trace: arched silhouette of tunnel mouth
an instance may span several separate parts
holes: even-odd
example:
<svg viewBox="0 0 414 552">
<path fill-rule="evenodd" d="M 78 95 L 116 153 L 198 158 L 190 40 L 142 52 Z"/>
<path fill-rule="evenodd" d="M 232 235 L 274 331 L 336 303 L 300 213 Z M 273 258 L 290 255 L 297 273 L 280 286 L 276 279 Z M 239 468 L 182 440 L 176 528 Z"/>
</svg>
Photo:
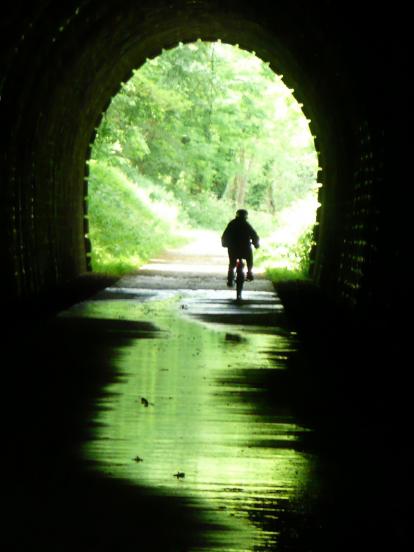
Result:
<svg viewBox="0 0 414 552">
<path fill-rule="evenodd" d="M 374 117 L 381 100 L 370 95 L 375 63 L 368 71 L 358 49 L 358 41 L 344 54 L 340 47 L 347 21 L 338 21 L 336 29 L 328 29 L 329 15 L 322 6 L 280 7 L 265 2 L 251 7 L 248 2 L 186 1 L 170 5 L 163 2 L 137 2 L 127 1 L 101 4 L 90 0 L 42 9 L 39 3 L 23 18 L 16 6 L 6 18 L 6 44 L 0 106 L 4 136 L 2 166 L 4 199 L 2 203 L 3 249 L 7 257 L 2 277 L 12 300 L 34 297 L 75 279 L 87 270 L 87 183 L 86 164 L 100 119 L 111 99 L 136 68 L 165 48 L 199 39 L 212 41 L 219 40 L 254 52 L 284 78 L 309 119 L 319 156 L 321 192 L 316 239 L 318 245 L 313 254 L 313 279 L 332 295 L 354 305 L 374 302 L 382 281 L 376 268 L 387 253 L 387 244 L 375 229 L 386 222 L 382 217 L 382 193 L 378 191 L 383 178 L 382 123 Z"/>
<path fill-rule="evenodd" d="M 391 74 L 403 85 L 406 72 L 398 70 L 412 35 L 391 20 L 397 12 L 402 25 L 405 14 L 400 7 L 366 3 L 302 2 L 271 2 L 267 0 L 81 0 L 16 2 L 5 2 L 0 23 L 1 48 L 0 63 L 0 221 L 2 302 L 13 311 L 22 303 L 43 303 L 87 272 L 87 162 L 102 113 L 134 69 L 166 48 L 198 39 L 225 42 L 255 53 L 283 77 L 309 118 L 319 154 L 321 193 L 312 275 L 316 287 L 357 314 L 355 327 L 341 311 L 335 325 L 329 309 L 317 299 L 301 303 L 302 296 L 295 296 L 289 306 L 301 321 L 311 359 L 293 379 L 301 380 L 301 393 L 291 386 L 300 407 L 303 398 L 316 404 L 316 417 L 322 419 L 321 441 L 330 460 L 332 435 L 345 467 L 333 477 L 345 487 L 351 480 L 350 475 L 359 472 L 359 487 L 348 486 L 351 500 L 333 521 L 337 542 L 351 529 L 341 549 L 350 549 L 362 534 L 366 550 L 375 545 L 389 550 L 407 548 L 410 493 L 406 493 L 408 447 L 412 413 L 406 345 L 399 323 L 406 273 L 403 278 L 402 238 L 406 235 L 407 179 L 399 174 L 407 165 L 398 132 L 392 132 L 392 144 L 385 150 L 385 107 L 401 105 L 401 88 Z M 7 471 L 6 484 L 19 499 L 25 486 L 12 475 L 20 469 L 36 488 L 43 486 L 36 468 L 49 471 L 50 459 L 43 463 L 43 454 L 54 446 L 56 434 L 50 440 L 49 425 L 61 407 L 61 392 L 70 394 L 63 411 L 78 424 L 79 382 L 84 382 L 83 397 L 90 395 L 89 378 L 99 379 L 108 361 L 99 328 L 93 328 L 93 346 L 80 325 L 70 337 L 58 328 L 50 334 L 42 323 L 33 333 L 17 316 L 20 325 L 4 349 L 6 398 L 4 415 L 7 447 L 4 455 L 14 470 Z M 71 451 L 64 425 L 57 459 L 48 475 L 52 481 L 66 479 L 66 470 L 59 475 L 61 457 Z M 38 510 L 27 526 L 37 534 L 39 519 L 55 546 L 57 533 Z M 26 502 L 21 500 L 8 508 L 18 518 L 11 537 L 26 537 L 19 513 Z M 90 374 L 89 357 L 81 354 L 82 349 L 98 354 L 99 374 Z M 71 542 L 72 518 L 68 518 L 60 545 Z M 336 515 L 334 493 L 328 505 L 328 517 Z M 130 526 L 136 534 L 136 512 L 129 512 Z M 353 534 L 352 518 L 360 521 L 361 531 Z M 407 127 L 406 119 L 398 112 L 396 125 Z M 47 501 L 53 511 L 60 490 Z M 99 533 L 108 517 L 98 518 L 96 528 Z M 384 474 L 392 475 L 390 484 L 384 486 Z M 166 520 L 173 512 L 168 503 L 165 508 Z M 38 492 L 30 503 L 39 508 Z M 340 419 L 330 418 L 332 406 Z M 321 548 L 329 549 L 332 543 L 327 539 Z M 49 439 L 38 441 L 38 431 Z M 350 518 L 348 514 L 356 506 L 357 514 Z M 338 393 L 344 399 L 334 405 Z"/>
<path fill-rule="evenodd" d="M 308 120 L 283 79 L 254 54 L 222 42 L 207 42 L 199 40 L 163 51 L 134 71 L 133 75 L 114 97 L 99 126 L 89 162 L 88 199 L 88 238 L 91 243 L 91 267 L 94 272 L 134 272 L 146 260 L 164 252 L 184 234 L 199 243 L 200 253 L 206 249 L 220 256 L 220 235 L 238 208 L 248 208 L 250 221 L 260 233 L 259 259 L 270 259 L 268 265 L 303 269 L 308 260 L 304 249 L 309 244 L 317 206 L 317 156 Z M 210 234 L 200 241 L 200 233 L 192 234 L 190 229 L 209 229 Z M 299 256 L 299 237 L 307 241 Z"/>
</svg>

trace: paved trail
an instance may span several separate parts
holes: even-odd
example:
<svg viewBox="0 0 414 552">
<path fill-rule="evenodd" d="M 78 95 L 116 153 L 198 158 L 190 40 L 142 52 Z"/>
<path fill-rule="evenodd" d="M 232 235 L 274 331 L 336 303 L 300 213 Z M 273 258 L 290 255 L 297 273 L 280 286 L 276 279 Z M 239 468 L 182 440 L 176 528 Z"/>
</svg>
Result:
<svg viewBox="0 0 414 552">
<path fill-rule="evenodd" d="M 258 272 L 255 282 L 246 284 L 243 303 L 235 302 L 235 290 L 226 288 L 227 259 L 216 234 L 200 233 L 194 243 L 165 255 L 92 297 L 34 325 L 22 321 L 3 346 L 9 352 L 3 374 L 4 392 L 2 400 L 5 437 L 3 497 L 7 507 L 3 540 L 12 551 L 77 552 L 198 552 L 347 552 L 354 549 L 401 550 L 405 527 L 401 498 L 395 501 L 395 484 L 407 464 L 396 454 L 395 423 L 384 446 L 384 417 L 378 419 L 378 432 L 373 432 L 373 413 L 366 421 L 355 406 L 354 390 L 360 392 L 366 356 L 358 360 L 346 339 L 324 342 L 330 333 L 329 318 L 321 336 L 317 325 L 306 344 L 314 356 L 309 357 L 285 318 L 285 312 L 271 284 Z M 371 390 L 371 377 L 362 388 Z M 384 487 L 385 472 L 391 484 Z"/>
<path fill-rule="evenodd" d="M 277 379 L 281 389 L 286 386 L 285 369 L 288 356 L 295 346 L 295 335 L 284 326 L 283 310 L 270 282 L 256 271 L 256 281 L 246 284 L 243 304 L 235 302 L 235 290 L 226 288 L 227 256 L 213 233 L 200 233 L 196 242 L 155 259 L 136 274 L 122 278 L 116 285 L 103 291 L 91 301 L 77 305 L 66 313 L 66 317 L 107 318 L 148 325 L 151 330 L 145 337 L 131 335 L 128 344 L 117 351 L 116 369 L 121 380 L 105 389 L 108 397 L 100 402 L 94 422 L 100 427 L 83 449 L 84 458 L 100 473 L 146 488 L 149 493 L 178 497 L 202 520 L 203 530 L 193 536 L 192 550 L 229 551 L 256 551 L 273 549 L 286 538 L 281 521 L 284 515 L 293 515 L 299 500 L 303 501 L 310 459 L 301 453 L 301 438 L 306 430 L 298 425 L 284 403 L 273 407 L 266 403 L 268 381 Z"/>
<path fill-rule="evenodd" d="M 227 256 L 216 235 L 201 232 L 193 244 L 170 252 L 89 299 L 76 304 L 35 330 L 25 346 L 16 349 L 13 372 L 19 380 L 20 395 L 15 417 L 13 475 L 8 501 L 16 526 L 8 526 L 15 537 L 15 550 L 26 550 L 38 546 L 47 552 L 140 550 L 162 552 L 300 550 L 299 545 L 292 549 L 292 519 L 296 531 L 303 522 L 302 506 L 311 502 L 314 493 L 308 482 L 313 456 L 303 453 L 303 441 L 309 431 L 298 423 L 289 404 L 290 388 L 287 363 L 296 346 L 296 334 L 288 329 L 280 301 L 269 282 L 259 272 L 255 281 L 247 284 L 242 305 L 235 302 L 235 290 L 226 288 Z"/>
<path fill-rule="evenodd" d="M 153 259 L 140 270 L 138 274 L 122 278 L 116 287 L 121 288 L 156 289 L 162 290 L 171 289 L 203 290 L 207 289 L 218 290 L 226 290 L 227 263 L 228 265 L 227 249 L 221 247 L 219 235 L 215 232 L 203 231 L 193 231 L 191 235 L 191 241 L 188 245 L 166 252 L 162 257 Z M 256 278 L 255 282 L 246 282 L 245 291 L 265 291 L 272 292 L 273 288 L 270 282 L 264 278 L 263 273 L 259 270 L 255 270 Z"/>
</svg>

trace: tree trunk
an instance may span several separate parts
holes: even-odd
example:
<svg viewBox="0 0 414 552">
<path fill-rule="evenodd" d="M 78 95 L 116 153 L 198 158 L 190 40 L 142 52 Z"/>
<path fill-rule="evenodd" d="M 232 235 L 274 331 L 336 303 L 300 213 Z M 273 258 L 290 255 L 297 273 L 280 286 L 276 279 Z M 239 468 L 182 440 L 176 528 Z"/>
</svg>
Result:
<svg viewBox="0 0 414 552">
<path fill-rule="evenodd" d="M 237 208 L 241 208 L 244 206 L 247 187 L 248 181 L 247 174 L 243 174 L 238 176 L 238 186 L 235 199 L 236 205 Z"/>
<path fill-rule="evenodd" d="M 232 201 L 237 209 L 244 207 L 249 180 L 249 175 L 253 160 L 252 158 L 248 159 L 246 157 L 245 150 L 241 149 L 239 156 L 239 165 L 238 170 L 234 177 L 227 185 L 224 195 Z"/>
<path fill-rule="evenodd" d="M 275 185 L 273 180 L 271 184 L 268 188 L 268 206 L 270 211 L 272 215 L 275 215 L 276 211 L 276 207 L 274 195 L 274 187 Z"/>
</svg>

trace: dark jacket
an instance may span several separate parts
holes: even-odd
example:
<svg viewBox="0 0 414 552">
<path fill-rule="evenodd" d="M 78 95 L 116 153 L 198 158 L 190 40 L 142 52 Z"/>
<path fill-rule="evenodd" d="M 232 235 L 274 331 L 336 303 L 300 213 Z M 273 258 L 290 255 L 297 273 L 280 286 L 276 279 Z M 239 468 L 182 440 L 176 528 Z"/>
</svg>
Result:
<svg viewBox="0 0 414 552">
<path fill-rule="evenodd" d="M 259 236 L 251 225 L 243 218 L 237 217 L 229 222 L 221 237 L 222 246 L 231 249 L 236 249 L 245 250 L 250 248 L 252 243 L 257 248 L 259 245 Z"/>
</svg>

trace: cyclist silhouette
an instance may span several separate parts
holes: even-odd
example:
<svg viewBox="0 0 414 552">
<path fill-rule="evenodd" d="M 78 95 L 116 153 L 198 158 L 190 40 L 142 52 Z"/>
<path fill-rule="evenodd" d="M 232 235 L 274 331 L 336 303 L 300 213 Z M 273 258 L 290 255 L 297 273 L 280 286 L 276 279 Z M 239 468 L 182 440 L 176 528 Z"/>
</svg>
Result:
<svg viewBox="0 0 414 552">
<path fill-rule="evenodd" d="M 239 209 L 236 213 L 236 217 L 229 222 L 221 237 L 222 246 L 228 248 L 229 263 L 227 281 L 227 286 L 232 288 L 234 279 L 234 270 L 238 259 L 245 259 L 247 264 L 247 280 L 254 280 L 252 271 L 253 265 L 253 258 L 252 243 L 256 249 L 259 248 L 259 236 L 252 226 L 247 222 L 248 214 L 247 210 L 243 209 Z"/>
</svg>

